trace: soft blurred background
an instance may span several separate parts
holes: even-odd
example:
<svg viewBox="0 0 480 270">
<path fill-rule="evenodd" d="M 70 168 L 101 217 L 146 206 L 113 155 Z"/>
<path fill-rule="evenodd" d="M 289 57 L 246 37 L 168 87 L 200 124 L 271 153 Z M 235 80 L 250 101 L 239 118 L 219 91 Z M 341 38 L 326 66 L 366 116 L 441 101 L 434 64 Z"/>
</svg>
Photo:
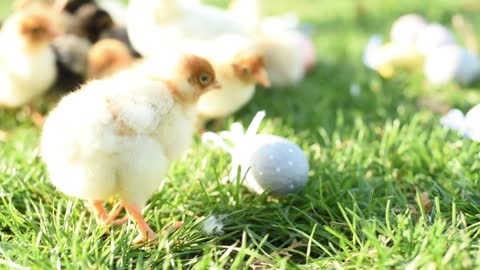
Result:
<svg viewBox="0 0 480 270">
<path fill-rule="evenodd" d="M 438 119 L 451 108 L 458 107 L 464 112 L 480 102 L 478 85 L 464 86 L 452 83 L 437 88 L 429 85 L 421 73 L 399 73 L 391 79 L 385 79 L 363 65 L 362 54 L 371 35 L 378 33 L 386 40 L 392 24 L 400 15 L 416 12 L 432 22 L 438 22 L 452 30 L 452 17 L 460 13 L 473 27 L 476 40 L 480 39 L 480 1 L 474 0 L 338 0 L 265 0 L 268 14 L 297 13 L 314 42 L 317 52 L 317 65 L 299 85 L 267 91 L 259 90 L 250 104 L 228 120 L 224 128 L 236 120 L 247 125 L 258 110 L 266 110 L 267 116 L 261 131 L 285 136 L 305 149 L 311 165 L 309 184 L 304 191 L 280 200 L 253 194 L 236 185 L 224 186 L 218 182 L 227 171 L 230 163 L 226 155 L 202 146 L 198 137 L 188 157 L 175 165 L 169 174 L 169 180 L 150 201 L 147 217 L 153 227 L 161 229 L 177 220 L 185 220 L 185 227 L 163 239 L 154 247 L 130 247 L 129 226 L 118 230 L 116 237 L 106 237 L 79 202 L 57 193 L 48 182 L 37 148 L 40 131 L 25 114 L 13 111 L 0 111 L 0 129 L 4 135 L 0 142 L 0 193 L 0 263 L 12 262 L 44 269 L 55 268 L 146 268 L 245 269 L 453 269 L 472 269 L 479 266 L 480 193 L 478 188 L 479 148 L 477 144 L 441 127 Z M 210 214 L 226 216 L 223 236 L 207 236 L 202 232 L 200 223 Z M 9 15 L 10 1 L 2 0 L 0 4 L 1 17 Z M 45 112 L 57 98 L 53 95 L 43 104 Z M 204 2 L 226 7 L 228 2 L 209 0 Z M 458 40 L 462 45 L 464 36 L 455 31 Z"/>
</svg>

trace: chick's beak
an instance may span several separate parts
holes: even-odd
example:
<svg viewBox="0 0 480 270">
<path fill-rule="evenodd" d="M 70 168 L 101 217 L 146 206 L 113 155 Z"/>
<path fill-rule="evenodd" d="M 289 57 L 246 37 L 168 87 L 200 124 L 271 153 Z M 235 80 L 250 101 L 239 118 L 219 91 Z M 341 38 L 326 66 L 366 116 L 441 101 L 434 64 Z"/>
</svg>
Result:
<svg viewBox="0 0 480 270">
<path fill-rule="evenodd" d="M 216 80 L 212 83 L 211 88 L 217 90 L 218 90 L 222 89 L 222 85 Z"/>
<path fill-rule="evenodd" d="M 261 85 L 266 88 L 270 88 L 271 84 L 266 71 L 263 67 L 260 71 L 255 74 L 254 73 L 253 79 L 254 77 L 255 81 Z"/>
</svg>

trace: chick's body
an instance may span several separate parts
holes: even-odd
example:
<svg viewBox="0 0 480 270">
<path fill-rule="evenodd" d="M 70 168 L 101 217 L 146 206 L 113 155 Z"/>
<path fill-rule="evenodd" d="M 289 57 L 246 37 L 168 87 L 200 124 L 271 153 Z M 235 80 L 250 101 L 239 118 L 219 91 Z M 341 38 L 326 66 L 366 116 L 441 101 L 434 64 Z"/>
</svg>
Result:
<svg viewBox="0 0 480 270">
<path fill-rule="evenodd" d="M 221 91 L 215 92 L 210 92 L 201 97 L 197 105 L 197 109 L 200 116 L 210 119 L 229 116 L 239 110 L 251 100 L 255 92 L 255 84 L 246 84 L 240 81 L 230 81 L 227 87 Z M 219 78 L 221 78 L 220 73 Z"/>
<path fill-rule="evenodd" d="M 88 200 L 104 200 L 116 195 L 126 202 L 141 207 L 159 185 L 171 162 L 179 156 L 190 145 L 194 116 L 194 108 L 176 105 L 173 97 L 166 85 L 148 78 L 140 78 L 132 74 L 122 73 L 107 80 L 94 81 L 81 90 L 70 95 L 61 101 L 51 113 L 45 124 L 42 140 L 43 157 L 50 173 L 51 180 L 63 193 Z"/>
<path fill-rule="evenodd" d="M 48 18 L 35 12 L 20 12 L 7 19 L 0 34 L 0 106 L 11 107 L 18 107 L 26 104 L 32 101 L 35 97 L 39 96 L 49 89 L 56 79 L 56 72 L 55 55 L 49 44 L 51 37 L 52 26 Z"/>
<path fill-rule="evenodd" d="M 55 57 L 53 51 L 49 48 L 30 54 L 25 54 L 14 49 L 4 51 L 2 66 L 3 71 L 0 74 L 0 105 L 7 107 L 18 107 L 26 104 L 30 102 L 35 98 L 46 92 L 56 79 L 56 74 Z"/>
</svg>

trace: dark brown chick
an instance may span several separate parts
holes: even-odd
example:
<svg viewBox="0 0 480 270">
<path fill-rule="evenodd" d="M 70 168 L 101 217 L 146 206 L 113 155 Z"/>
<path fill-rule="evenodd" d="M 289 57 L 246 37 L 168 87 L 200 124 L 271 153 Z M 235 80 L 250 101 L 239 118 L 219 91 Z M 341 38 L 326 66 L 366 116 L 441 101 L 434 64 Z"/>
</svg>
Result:
<svg viewBox="0 0 480 270">
<path fill-rule="evenodd" d="M 75 13 L 69 15 L 66 26 L 66 32 L 70 34 L 74 34 L 89 39 L 90 42 L 94 43 L 99 40 L 101 34 L 106 31 L 113 28 L 114 24 L 113 20 L 109 14 L 104 10 L 100 8 L 95 4 L 85 4 L 80 6 Z"/>
</svg>

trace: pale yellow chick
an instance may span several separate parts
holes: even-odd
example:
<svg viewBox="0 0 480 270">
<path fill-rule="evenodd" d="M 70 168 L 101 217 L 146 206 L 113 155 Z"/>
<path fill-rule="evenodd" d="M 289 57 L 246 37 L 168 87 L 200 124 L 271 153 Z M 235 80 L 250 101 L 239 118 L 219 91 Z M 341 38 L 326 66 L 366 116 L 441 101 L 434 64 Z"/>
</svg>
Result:
<svg viewBox="0 0 480 270">
<path fill-rule="evenodd" d="M 229 14 L 224 10 L 216 7 L 204 4 L 197 0 L 130 0 L 127 13 L 127 28 L 130 39 L 134 48 L 143 56 L 148 56 L 157 54 L 160 50 L 160 46 L 170 46 L 182 41 L 211 40 L 226 34 L 246 34 L 247 30 L 245 26 L 233 16 Z"/>
<path fill-rule="evenodd" d="M 12 15 L 4 22 L 0 35 L 0 107 L 6 107 L 15 108 L 28 104 L 48 90 L 56 80 L 56 72 L 55 55 L 49 44 L 57 34 L 56 23 L 49 17 L 49 13 L 43 9 L 35 7 L 27 9 L 27 8 Z"/>
<path fill-rule="evenodd" d="M 142 217 L 141 209 L 145 206 L 147 200 L 155 191 L 166 174 L 171 163 L 180 156 L 190 145 L 194 131 L 195 111 L 195 104 L 199 97 L 210 89 L 219 87 L 213 68 L 208 61 L 197 56 L 181 54 L 159 59 L 151 59 L 106 79 L 89 82 L 79 90 L 63 98 L 58 105 L 49 115 L 44 126 L 41 142 L 41 154 L 46 164 L 51 182 L 61 191 L 69 195 L 86 200 L 91 203 L 98 219 L 105 224 L 111 224 L 118 214 L 118 209 L 111 215 L 107 214 L 102 202 L 112 197 L 118 197 L 121 205 L 138 225 L 140 233 L 133 243 L 148 241 L 157 238 L 155 234 Z"/>
<path fill-rule="evenodd" d="M 411 71 L 422 70 L 424 64 L 425 58 L 414 46 L 397 44 L 395 43 L 387 43 L 380 47 L 374 52 L 375 54 L 374 61 L 372 61 L 372 65 L 377 72 L 384 78 L 391 78 L 399 70 L 406 70 Z"/>
<path fill-rule="evenodd" d="M 249 102 L 254 95 L 256 84 L 260 84 L 265 87 L 270 87 L 270 82 L 263 61 L 263 55 L 257 51 L 255 43 L 250 39 L 246 37 L 237 35 L 225 35 L 209 42 L 197 42 L 188 44 L 188 51 L 202 56 L 209 60 L 214 67 L 218 80 L 222 86 L 222 91 L 212 91 L 201 97 L 197 105 L 197 109 L 199 117 L 198 127 L 202 128 L 206 120 L 224 118 L 236 112 Z"/>
</svg>

